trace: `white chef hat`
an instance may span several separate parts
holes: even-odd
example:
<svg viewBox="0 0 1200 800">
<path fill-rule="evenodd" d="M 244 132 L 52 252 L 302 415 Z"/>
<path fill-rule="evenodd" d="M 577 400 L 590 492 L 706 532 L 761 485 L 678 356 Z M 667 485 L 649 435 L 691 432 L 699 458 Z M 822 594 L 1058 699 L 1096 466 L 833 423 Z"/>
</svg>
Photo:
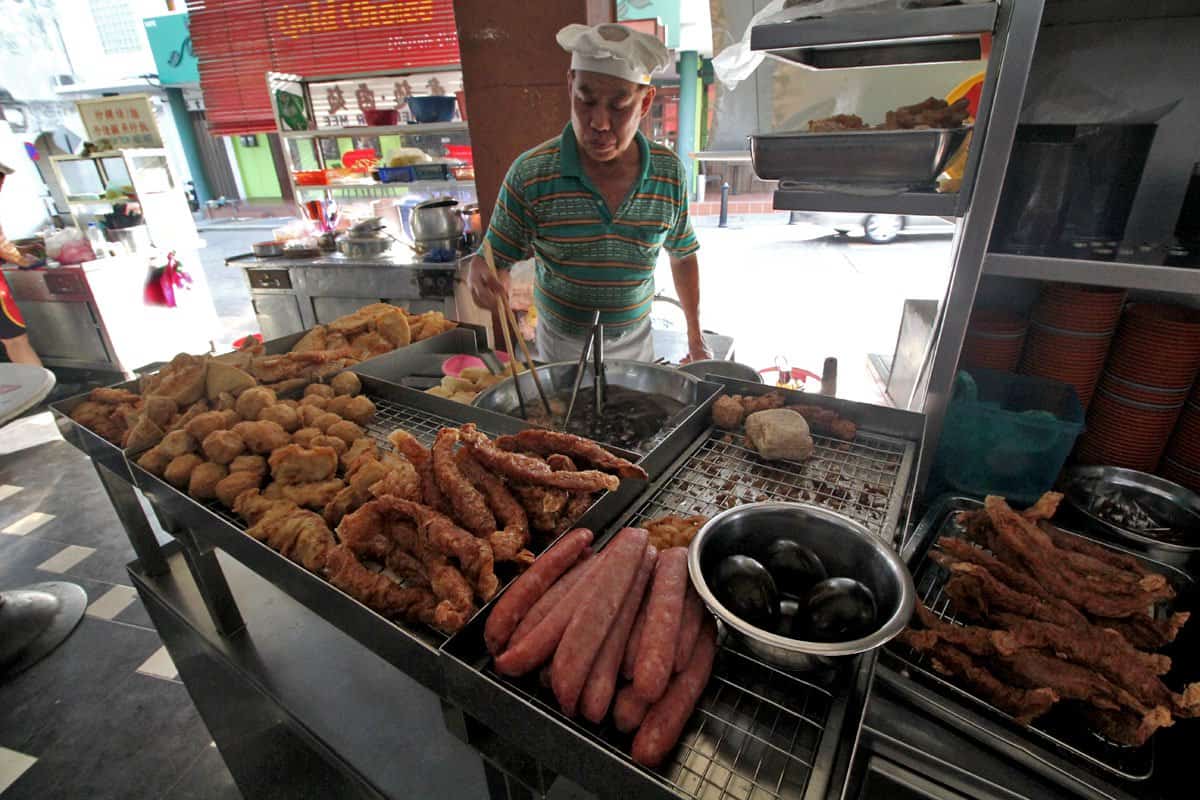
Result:
<svg viewBox="0 0 1200 800">
<path fill-rule="evenodd" d="M 567 25 L 558 32 L 556 38 L 561 47 L 572 54 L 571 69 L 595 72 L 611 75 L 634 83 L 646 85 L 651 84 L 651 74 L 668 66 L 671 60 L 669 51 L 657 38 L 616 23 L 605 23 L 594 26 L 575 24 Z"/>
</svg>

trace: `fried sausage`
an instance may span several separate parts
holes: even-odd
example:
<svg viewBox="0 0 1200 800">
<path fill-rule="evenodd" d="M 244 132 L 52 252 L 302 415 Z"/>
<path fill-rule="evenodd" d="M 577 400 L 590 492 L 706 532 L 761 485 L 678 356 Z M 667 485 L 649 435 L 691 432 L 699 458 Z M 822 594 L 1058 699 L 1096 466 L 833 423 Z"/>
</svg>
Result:
<svg viewBox="0 0 1200 800">
<path fill-rule="evenodd" d="M 623 600 L 617 617 L 609 631 L 593 664 L 580 698 L 580 709 L 583 717 L 598 725 L 607 714 L 615 692 L 618 674 L 628 638 L 647 586 L 652 575 L 657 557 L 657 550 L 652 546 L 647 546 L 639 569 Z"/>
<path fill-rule="evenodd" d="M 507 642 L 508 647 L 514 646 L 541 622 L 545 617 L 558 603 L 589 571 L 593 555 L 590 547 L 586 547 L 575 564 L 551 586 L 534 604 L 523 617 Z"/>
<path fill-rule="evenodd" d="M 495 659 L 495 668 L 501 674 L 513 677 L 523 675 L 539 667 L 551 657 L 559 643 L 563 633 L 577 609 L 590 604 L 602 582 L 592 579 L 603 574 L 609 551 L 591 558 L 586 575 L 572 587 L 533 629 L 516 643 L 512 644 Z"/>
<path fill-rule="evenodd" d="M 621 666 L 621 675 L 628 680 L 633 679 L 642 632 L 645 622 L 649 596 L 648 590 L 643 597 L 627 642 Z"/>
<path fill-rule="evenodd" d="M 674 671 L 679 672 L 683 670 L 689 662 L 705 615 L 705 609 L 702 600 L 694 587 L 689 585 L 685 598 L 680 627 L 680 632 L 675 656 Z"/>
<path fill-rule="evenodd" d="M 625 528 L 616 535 L 605 551 L 605 567 L 594 579 L 596 588 L 589 603 L 578 607 L 563 633 L 553 657 L 551 672 L 553 690 L 564 714 L 574 717 L 581 692 L 603 643 L 617 616 L 642 563 L 649 535 L 643 528 Z"/>
<path fill-rule="evenodd" d="M 616 728 L 623 733 L 631 733 L 641 725 L 650 707 L 636 693 L 632 685 L 626 685 L 616 696 L 613 706 L 613 720 Z"/>
<path fill-rule="evenodd" d="M 677 547 L 662 551 L 656 565 L 654 579 L 648 599 L 645 621 L 638 649 L 633 684 L 640 697 L 648 703 L 654 703 L 664 694 L 673 671 L 685 594 L 688 586 L 687 548 Z"/>
<path fill-rule="evenodd" d="M 593 536 L 591 531 L 580 528 L 567 534 L 537 559 L 529 569 L 516 580 L 495 604 L 485 625 L 484 638 L 489 652 L 494 655 L 499 653 L 506 645 L 519 624 L 529 611 L 563 574 L 577 562 L 584 549 L 591 543 Z"/>
<path fill-rule="evenodd" d="M 633 759 L 639 763 L 652 768 L 659 766 L 675 746 L 709 680 L 717 648 L 715 623 L 706 618 L 687 667 L 675 676 L 663 697 L 649 708 L 634 739 L 631 752 Z"/>
</svg>

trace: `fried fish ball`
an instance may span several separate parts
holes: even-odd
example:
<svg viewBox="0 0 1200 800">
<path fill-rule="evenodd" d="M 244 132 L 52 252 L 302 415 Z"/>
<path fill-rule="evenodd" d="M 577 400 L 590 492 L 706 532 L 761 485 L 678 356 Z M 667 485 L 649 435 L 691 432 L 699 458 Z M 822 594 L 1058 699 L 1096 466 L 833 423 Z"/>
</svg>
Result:
<svg viewBox="0 0 1200 800">
<path fill-rule="evenodd" d="M 233 427 L 233 431 L 241 437 L 250 451 L 259 454 L 268 454 L 274 450 L 291 443 L 291 435 L 277 423 L 269 420 L 259 420 L 254 422 L 246 421 L 240 422 Z"/>
<path fill-rule="evenodd" d="M 335 393 L 334 387 L 328 385 L 315 383 L 309 385 L 304 391 L 304 397 L 315 396 L 319 396 L 327 399 L 333 397 Z"/>
<path fill-rule="evenodd" d="M 329 402 L 328 410 L 360 425 L 366 425 L 373 419 L 376 412 L 375 404 L 366 395 L 359 395 L 354 397 L 342 396 L 336 397 Z"/>
<path fill-rule="evenodd" d="M 322 434 L 312 438 L 309 447 L 327 447 L 336 451 L 339 456 L 347 452 L 349 446 L 343 439 L 333 435 Z"/>
<path fill-rule="evenodd" d="M 348 420 L 341 420 L 331 425 L 325 432 L 326 435 L 339 438 L 345 442 L 348 447 L 354 444 L 356 440 L 363 438 L 366 434 L 360 426 Z"/>
<path fill-rule="evenodd" d="M 329 385 L 337 395 L 346 395 L 353 396 L 358 395 L 361 391 L 361 381 L 358 375 L 349 371 L 340 373 L 332 378 Z"/>
<path fill-rule="evenodd" d="M 188 484 L 191 473 L 196 467 L 205 462 L 203 458 L 194 453 L 188 453 L 176 457 L 169 462 L 163 473 L 163 479 L 177 488 L 182 489 Z"/>
<path fill-rule="evenodd" d="M 196 450 L 197 441 L 184 430 L 177 430 L 166 434 L 157 446 L 165 454 L 173 458 Z"/>
<path fill-rule="evenodd" d="M 263 409 L 276 403 L 277 399 L 275 391 L 262 385 L 244 390 L 237 398 L 235 407 L 238 413 L 246 420 L 253 421 L 258 419 L 258 415 Z"/>
<path fill-rule="evenodd" d="M 205 462 L 195 467 L 191 474 L 187 490 L 189 495 L 198 500 L 209 500 L 216 499 L 216 485 L 228 475 L 228 469 L 226 465 L 209 462 Z"/>
<path fill-rule="evenodd" d="M 325 412 L 314 421 L 313 426 L 319 428 L 323 433 L 327 433 L 329 428 L 339 422 L 343 421 L 343 418 L 337 414 Z"/>
<path fill-rule="evenodd" d="M 157 445 L 148 450 L 139 457 L 137 461 L 138 465 L 150 473 L 159 477 L 163 476 L 166 468 L 175 457 L 170 455 L 164 451 Z"/>
<path fill-rule="evenodd" d="M 246 443 L 239 434 L 231 430 L 219 430 L 211 433 L 203 440 L 202 449 L 208 460 L 220 464 L 229 464 L 232 460 L 245 451 Z"/>
<path fill-rule="evenodd" d="M 302 427 L 316 427 L 316 420 L 326 413 L 325 408 L 314 405 L 307 405 L 301 404 L 298 409 L 298 414 Z"/>
<path fill-rule="evenodd" d="M 227 430 L 239 421 L 240 417 L 238 417 L 235 411 L 211 411 L 205 412 L 195 417 L 183 429 L 198 442 L 202 442 L 211 433 L 218 430 Z"/>
<path fill-rule="evenodd" d="M 320 394 L 307 394 L 300 401 L 300 407 L 309 406 L 323 409 L 327 409 L 327 404 L 330 398 Z M 313 384 L 309 387 L 321 385 L 324 388 L 330 388 L 319 384 Z"/>
<path fill-rule="evenodd" d="M 228 475 L 216 483 L 214 490 L 217 500 L 227 507 L 232 508 L 237 497 L 245 491 L 259 488 L 266 474 L 243 470 L 231 470 Z M 247 457 L 240 456 L 239 459 Z M 257 455 L 252 458 L 259 458 Z M 235 463 L 239 460 L 235 459 Z"/>
<path fill-rule="evenodd" d="M 294 408 L 278 403 L 261 410 L 258 421 L 270 421 L 276 423 L 286 431 L 292 433 L 300 428 L 300 420 L 298 412 Z"/>
<path fill-rule="evenodd" d="M 298 444 L 304 447 L 311 447 L 311 443 L 314 438 L 323 435 L 319 428 L 311 427 L 303 427 L 293 433 L 291 439 L 292 443 Z"/>
<path fill-rule="evenodd" d="M 251 472 L 256 473 L 262 476 L 266 475 L 268 471 L 268 467 L 266 459 L 260 455 L 256 455 L 245 454 L 237 457 L 230 462 L 229 467 L 230 474 L 237 472 Z"/>
<path fill-rule="evenodd" d="M 300 405 L 298 400 L 290 398 L 285 398 L 278 401 L 277 405 L 281 405 L 286 406 L 294 410 L 298 410 Z"/>
</svg>

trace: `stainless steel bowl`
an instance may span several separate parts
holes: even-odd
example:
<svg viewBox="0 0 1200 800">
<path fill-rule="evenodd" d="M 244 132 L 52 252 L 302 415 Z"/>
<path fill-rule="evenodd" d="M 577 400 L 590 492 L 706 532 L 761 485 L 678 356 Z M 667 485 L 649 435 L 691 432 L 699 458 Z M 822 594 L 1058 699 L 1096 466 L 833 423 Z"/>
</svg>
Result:
<svg viewBox="0 0 1200 800">
<path fill-rule="evenodd" d="M 913 611 L 916 594 L 911 574 L 896 553 L 857 522 L 835 512 L 809 504 L 766 502 L 743 505 L 720 513 L 701 528 L 690 544 L 688 560 L 691 581 L 712 613 L 743 642 L 750 651 L 769 662 L 791 670 L 806 671 L 835 667 L 845 657 L 875 649 L 889 641 L 905 627 Z M 856 640 L 834 643 L 801 641 L 769 632 L 740 619 L 719 602 L 705 579 L 726 556 L 760 552 L 772 539 L 790 539 L 812 550 L 823 562 L 831 577 L 850 577 L 863 583 L 874 595 L 878 611 L 878 627 L 871 634 Z"/>
<path fill-rule="evenodd" d="M 859 130 L 823 133 L 798 132 L 751 136 L 751 155 L 756 175 L 763 180 L 877 185 L 903 187 L 931 185 L 970 131 L 970 126 L 951 129 L 892 130 Z"/>
<path fill-rule="evenodd" d="M 380 256 L 388 252 L 395 241 L 386 237 L 360 237 L 342 236 L 337 239 L 338 250 L 345 256 L 349 258 L 372 258 Z"/>
<path fill-rule="evenodd" d="M 252 249 L 253 253 L 256 257 L 263 258 L 278 257 L 283 255 L 283 247 L 280 243 L 273 241 L 265 241 L 252 244 Z"/>
<path fill-rule="evenodd" d="M 613 360 L 605 362 L 605 373 L 608 385 L 614 385 L 671 398 L 687 406 L 696 404 L 700 399 L 700 379 L 670 367 L 634 361 Z M 550 399 L 568 399 L 573 389 L 577 366 L 576 361 L 554 363 L 537 367 L 537 372 Z M 514 385 L 512 377 L 480 393 L 472 405 L 492 411 L 511 415 L 519 413 L 519 405 Z M 527 401 L 538 397 L 532 376 L 528 371 L 519 375 L 521 390 Z M 590 363 L 586 367 L 580 388 L 593 386 L 593 375 Z"/>
<path fill-rule="evenodd" d="M 1066 502 L 1085 519 L 1088 527 L 1100 536 L 1132 548 L 1154 559 L 1183 569 L 1192 574 L 1200 574 L 1200 496 L 1188 489 L 1159 476 L 1112 466 L 1088 466 L 1071 469 L 1064 477 L 1063 485 Z M 1136 500 L 1151 516 L 1173 529 L 1178 534 L 1167 538 L 1150 531 L 1130 530 L 1100 517 L 1091 511 L 1093 498 L 1098 494 L 1120 492 Z"/>
</svg>

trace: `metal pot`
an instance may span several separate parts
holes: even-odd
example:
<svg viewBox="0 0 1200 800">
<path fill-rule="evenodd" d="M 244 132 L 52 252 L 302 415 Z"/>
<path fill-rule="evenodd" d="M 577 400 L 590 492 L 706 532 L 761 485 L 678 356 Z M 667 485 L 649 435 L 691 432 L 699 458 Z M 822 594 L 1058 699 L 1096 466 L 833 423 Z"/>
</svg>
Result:
<svg viewBox="0 0 1200 800">
<path fill-rule="evenodd" d="M 618 386 L 667 397 L 691 407 L 700 401 L 700 379 L 669 367 L 633 361 L 613 360 L 605 362 L 605 375 L 608 386 Z M 557 399 L 568 400 L 573 389 L 578 363 L 572 361 L 554 363 L 537 367 L 538 374 L 551 402 Z M 514 386 L 514 378 L 509 378 L 480 393 L 473 402 L 473 406 L 509 415 L 519 415 L 519 403 Z M 524 371 L 515 380 L 520 380 L 521 390 L 527 400 L 538 397 L 532 374 Z M 587 364 L 580 388 L 590 387 L 594 381 L 591 366 Z"/>
<path fill-rule="evenodd" d="M 434 242 L 458 241 L 463 233 L 464 227 L 462 216 L 459 210 L 458 201 L 450 198 L 443 198 L 423 202 L 413 208 L 409 218 L 407 233 L 418 248 L 422 246 L 433 247 Z"/>
<path fill-rule="evenodd" d="M 345 256 L 349 258 L 370 258 L 377 257 L 386 253 L 390 250 L 393 243 L 392 239 L 382 236 L 370 236 L 364 237 L 342 236 L 337 241 L 338 250 Z"/>
<path fill-rule="evenodd" d="M 283 247 L 279 242 L 273 241 L 265 241 L 252 244 L 252 250 L 254 255 L 259 258 L 268 258 L 279 257 L 283 255 Z"/>
<path fill-rule="evenodd" d="M 739 506 L 718 514 L 702 527 L 689 545 L 688 562 L 691 581 L 707 607 L 728 628 L 741 639 L 750 651 L 767 661 L 790 670 L 803 671 L 836 668 L 845 657 L 877 649 L 902 631 L 910 618 L 917 598 L 912 577 L 898 554 L 854 520 L 824 508 L 802 503 L 763 502 Z M 812 550 L 825 566 L 831 577 L 849 577 L 861 582 L 873 593 L 877 608 L 877 629 L 863 638 L 844 642 L 809 642 L 778 635 L 742 620 L 720 603 L 705 579 L 729 555 L 749 555 L 760 552 L 774 539 L 790 539 Z"/>
</svg>

